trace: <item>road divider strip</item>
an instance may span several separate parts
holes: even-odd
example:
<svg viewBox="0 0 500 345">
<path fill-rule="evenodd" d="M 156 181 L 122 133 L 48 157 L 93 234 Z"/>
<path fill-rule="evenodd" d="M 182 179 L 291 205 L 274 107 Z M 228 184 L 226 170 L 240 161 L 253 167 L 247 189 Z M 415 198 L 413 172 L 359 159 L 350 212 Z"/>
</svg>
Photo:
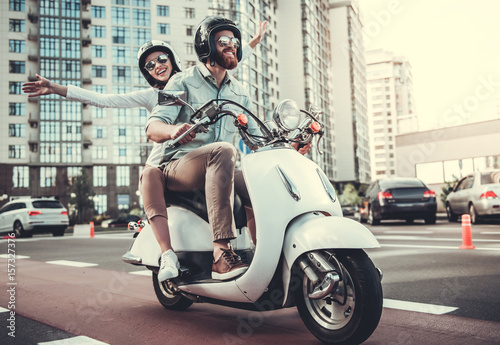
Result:
<svg viewBox="0 0 500 345">
<path fill-rule="evenodd" d="M 415 245 L 395 244 L 381 244 L 381 247 L 411 248 L 432 249 L 458 249 L 458 247 L 454 246 L 440 246 L 420 245 Z M 477 248 L 474 250 L 487 250 L 500 251 L 500 248 L 490 248 L 486 247 L 484 248 Z"/>
<path fill-rule="evenodd" d="M 152 272 L 149 270 L 143 270 L 139 271 L 129 272 L 131 274 L 145 276 L 151 276 Z"/>
<path fill-rule="evenodd" d="M 30 257 L 31 256 L 19 255 L 15 255 L 15 259 L 17 260 L 18 259 L 29 259 Z M 1 254 L 0 257 L 0 258 L 5 259 L 11 259 L 12 257 L 12 253 L 11 255 L 10 253 L 11 256 L 8 255 L 10 254 Z"/>
<path fill-rule="evenodd" d="M 82 267 L 91 267 L 98 266 L 98 264 L 92 263 L 79 262 L 75 261 L 61 260 L 57 260 L 53 261 L 48 261 L 45 263 L 50 264 L 61 265 L 65 266 L 76 267 L 84 268 Z"/>
<path fill-rule="evenodd" d="M 44 342 L 38 343 L 38 345 L 108 345 L 110 344 L 106 343 L 84 336 L 75 336 L 77 337 L 68 338 L 54 341 Z"/>
<path fill-rule="evenodd" d="M 387 299 L 383 299 L 383 307 L 392 309 L 396 309 L 408 311 L 412 311 L 430 314 L 439 315 L 445 314 L 449 313 L 458 309 L 457 307 L 453 307 L 422 303 L 403 301 L 399 300 Z"/>
</svg>

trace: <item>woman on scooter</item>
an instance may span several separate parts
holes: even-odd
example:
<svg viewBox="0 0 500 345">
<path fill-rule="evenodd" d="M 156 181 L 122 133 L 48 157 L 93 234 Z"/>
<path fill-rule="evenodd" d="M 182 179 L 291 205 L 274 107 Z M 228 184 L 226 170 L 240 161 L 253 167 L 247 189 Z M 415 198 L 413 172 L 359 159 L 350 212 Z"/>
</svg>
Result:
<svg viewBox="0 0 500 345">
<path fill-rule="evenodd" d="M 106 95 L 73 86 L 62 86 L 36 74 L 39 81 L 23 83 L 23 91 L 29 94 L 28 97 L 35 97 L 43 95 L 57 94 L 71 100 L 89 104 L 102 108 L 126 108 L 145 107 L 149 114 L 158 101 L 158 91 L 164 88 L 172 75 L 181 71 L 180 59 L 173 48 L 163 41 L 153 40 L 143 45 L 139 50 L 137 58 L 139 67 L 144 77 L 152 87 L 147 89 L 124 94 L 116 94 Z M 162 145 L 154 142 L 152 151 L 141 174 L 139 187 L 142 195 L 146 215 L 163 253 L 167 252 L 171 248 L 167 217 L 163 192 L 164 180 L 164 175 L 158 167 L 162 153 Z M 243 59 L 248 58 L 252 51 L 262 40 L 266 32 L 268 21 L 260 22 L 257 33 L 243 50 Z M 162 276 L 158 276 L 160 281 L 172 278 L 167 271 Z"/>
</svg>

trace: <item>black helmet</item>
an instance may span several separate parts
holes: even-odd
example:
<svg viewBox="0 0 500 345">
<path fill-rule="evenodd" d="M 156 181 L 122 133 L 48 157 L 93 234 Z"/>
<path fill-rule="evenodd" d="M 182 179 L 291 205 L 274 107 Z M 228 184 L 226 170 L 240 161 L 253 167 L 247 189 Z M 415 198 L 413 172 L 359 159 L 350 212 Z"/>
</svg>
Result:
<svg viewBox="0 0 500 345">
<path fill-rule="evenodd" d="M 167 43 L 163 41 L 157 40 L 153 40 L 144 44 L 139 50 L 137 56 L 138 66 L 142 74 L 147 81 L 151 86 L 164 86 L 165 83 L 157 80 L 151 76 L 145 68 L 144 69 L 146 57 L 153 52 L 158 51 L 162 51 L 167 53 L 172 64 L 173 69 L 171 75 L 181 71 L 181 65 L 180 60 L 177 54 L 173 48 Z"/>
<path fill-rule="evenodd" d="M 216 49 L 213 35 L 217 32 L 223 30 L 228 30 L 232 31 L 235 37 L 241 42 L 241 32 L 233 21 L 227 18 L 220 16 L 210 16 L 203 20 L 198 27 L 195 36 L 195 49 L 200 61 L 205 63 L 209 57 L 213 63 L 215 57 Z M 238 61 L 241 61 L 242 55 L 241 43 L 237 50 L 236 55 Z"/>
</svg>

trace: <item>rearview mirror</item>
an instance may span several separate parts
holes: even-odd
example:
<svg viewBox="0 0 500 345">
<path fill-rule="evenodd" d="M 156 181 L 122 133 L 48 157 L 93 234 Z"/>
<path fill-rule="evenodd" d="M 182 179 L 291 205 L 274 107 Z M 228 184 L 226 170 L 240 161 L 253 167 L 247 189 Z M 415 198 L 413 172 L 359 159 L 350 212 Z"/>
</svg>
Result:
<svg viewBox="0 0 500 345">
<path fill-rule="evenodd" d="M 181 106 L 186 105 L 185 103 L 187 100 L 187 92 L 183 91 L 166 91 L 160 90 L 158 96 L 158 104 L 164 106 Z"/>
</svg>

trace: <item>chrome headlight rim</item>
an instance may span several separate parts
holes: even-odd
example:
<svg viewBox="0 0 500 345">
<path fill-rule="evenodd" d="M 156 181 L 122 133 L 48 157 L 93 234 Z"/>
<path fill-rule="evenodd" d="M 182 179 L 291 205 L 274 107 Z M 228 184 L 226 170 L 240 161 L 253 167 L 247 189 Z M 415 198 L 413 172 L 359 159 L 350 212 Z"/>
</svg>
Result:
<svg viewBox="0 0 500 345">
<path fill-rule="evenodd" d="M 296 102 L 290 99 L 286 99 L 281 101 L 275 109 L 273 115 L 273 119 L 276 124 L 283 130 L 287 132 L 293 131 L 299 127 L 302 121 L 303 115 L 301 111 Z M 295 116 L 295 119 L 291 118 Z"/>
</svg>

